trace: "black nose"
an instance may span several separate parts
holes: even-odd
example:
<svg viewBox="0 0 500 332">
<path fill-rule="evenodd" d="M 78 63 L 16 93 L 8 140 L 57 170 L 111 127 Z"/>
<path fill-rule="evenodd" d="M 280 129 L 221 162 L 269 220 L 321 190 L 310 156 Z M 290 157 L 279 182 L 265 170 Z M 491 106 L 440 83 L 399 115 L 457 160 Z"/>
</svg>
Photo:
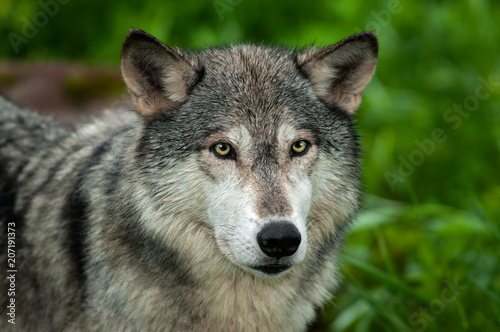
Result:
<svg viewBox="0 0 500 332">
<path fill-rule="evenodd" d="M 301 241 L 301 236 L 297 228 L 292 224 L 288 222 L 277 222 L 268 224 L 257 234 L 257 241 L 261 249 L 267 256 L 280 258 L 293 255 L 297 250 Z"/>
</svg>

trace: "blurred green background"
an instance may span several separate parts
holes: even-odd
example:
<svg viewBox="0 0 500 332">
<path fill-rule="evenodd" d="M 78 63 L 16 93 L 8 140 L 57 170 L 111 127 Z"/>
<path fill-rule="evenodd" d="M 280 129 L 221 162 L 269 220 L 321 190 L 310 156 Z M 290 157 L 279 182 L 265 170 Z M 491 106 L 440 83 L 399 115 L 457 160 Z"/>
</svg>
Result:
<svg viewBox="0 0 500 332">
<path fill-rule="evenodd" d="M 199 48 L 208 45 L 246 41 L 296 45 L 327 45 L 362 30 L 376 30 L 380 44 L 379 65 L 356 116 L 365 152 L 363 166 L 365 187 L 364 210 L 350 233 L 343 256 L 343 284 L 311 330 L 320 331 L 500 331 L 500 19 L 500 1 L 477 0 L 461 1 L 302 1 L 292 0 L 271 2 L 242 0 L 191 1 L 148 0 L 140 1 L 65 0 L 31 1 L 3 0 L 0 4 L 0 58 L 21 61 L 77 61 L 118 67 L 121 43 L 129 28 L 134 27 L 146 30 L 168 44 L 187 48 Z"/>
</svg>

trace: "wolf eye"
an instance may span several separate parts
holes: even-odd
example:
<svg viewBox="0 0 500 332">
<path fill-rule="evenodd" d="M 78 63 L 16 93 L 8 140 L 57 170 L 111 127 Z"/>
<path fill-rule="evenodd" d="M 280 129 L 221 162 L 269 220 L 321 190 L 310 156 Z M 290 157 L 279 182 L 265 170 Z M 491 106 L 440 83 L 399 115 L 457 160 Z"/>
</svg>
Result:
<svg viewBox="0 0 500 332">
<path fill-rule="evenodd" d="M 212 146 L 212 150 L 217 157 L 225 159 L 235 159 L 235 154 L 230 144 L 226 143 L 218 143 Z"/>
<path fill-rule="evenodd" d="M 300 156 L 306 153 L 309 147 L 309 143 L 307 141 L 303 140 L 299 140 L 292 144 L 291 148 L 291 152 L 292 156 Z"/>
</svg>

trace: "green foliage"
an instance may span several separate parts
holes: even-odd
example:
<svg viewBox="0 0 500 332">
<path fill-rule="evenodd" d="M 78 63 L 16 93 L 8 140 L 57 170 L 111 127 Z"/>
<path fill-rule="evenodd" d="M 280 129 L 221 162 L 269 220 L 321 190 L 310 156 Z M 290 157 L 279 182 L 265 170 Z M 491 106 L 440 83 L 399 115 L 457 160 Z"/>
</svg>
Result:
<svg viewBox="0 0 500 332">
<path fill-rule="evenodd" d="M 118 64 L 121 42 L 130 27 L 145 29 L 168 44 L 187 48 L 242 41 L 297 45 L 317 44 L 326 45 L 361 30 L 376 30 L 380 43 L 379 63 L 375 77 L 367 90 L 357 118 L 365 153 L 364 164 L 366 201 L 365 209 L 349 236 L 343 267 L 344 282 L 334 302 L 326 308 L 315 329 L 329 331 L 494 331 L 500 329 L 500 262 L 500 207 L 500 28 L 500 2 L 494 0 L 444 1 L 379 0 L 370 2 L 308 1 L 261 1 L 239 0 L 191 1 L 147 0 L 139 2 L 87 0 L 62 3 L 54 14 L 28 38 L 23 31 L 43 8 L 38 2 L 8 0 L 0 3 L 0 33 L 6 37 L 0 45 L 0 56 L 18 59 L 77 59 L 90 62 Z M 78 81 L 68 82 L 68 89 L 77 94 L 86 85 Z M 10 32 L 24 38 L 23 43 L 13 47 L 8 37 Z"/>
<path fill-rule="evenodd" d="M 500 325 L 499 310 L 499 293 L 500 279 L 497 273 L 499 249 L 500 229 L 484 212 L 479 202 L 473 202 L 468 211 L 432 203 L 410 204 L 398 203 L 368 195 L 366 199 L 366 209 L 351 232 L 343 258 L 342 273 L 345 277 L 343 286 L 335 301 L 330 304 L 323 314 L 322 331 L 480 331 L 496 331 Z"/>
</svg>

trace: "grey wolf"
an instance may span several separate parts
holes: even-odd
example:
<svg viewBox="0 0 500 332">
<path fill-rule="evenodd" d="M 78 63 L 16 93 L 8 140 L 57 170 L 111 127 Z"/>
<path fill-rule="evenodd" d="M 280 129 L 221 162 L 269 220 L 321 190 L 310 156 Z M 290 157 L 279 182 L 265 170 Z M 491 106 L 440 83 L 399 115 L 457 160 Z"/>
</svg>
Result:
<svg viewBox="0 0 500 332">
<path fill-rule="evenodd" d="M 131 30 L 124 41 L 121 59 L 122 74 L 131 95 L 135 111 L 111 113 L 75 129 L 62 127 L 51 120 L 17 106 L 7 100 L 0 99 L 0 220 L 4 229 L 1 240 L 2 275 L 8 269 L 7 246 L 15 250 L 15 294 L 6 295 L 12 279 L 1 278 L 1 331 L 304 331 L 337 283 L 337 259 L 346 229 L 359 209 L 360 174 L 357 136 L 352 117 L 376 67 L 378 45 L 373 32 L 362 32 L 325 48 L 290 49 L 243 44 L 191 52 L 168 47 L 144 31 Z M 15 325 L 8 321 L 14 310 Z M 14 298 L 15 310 L 8 308 Z"/>
</svg>

